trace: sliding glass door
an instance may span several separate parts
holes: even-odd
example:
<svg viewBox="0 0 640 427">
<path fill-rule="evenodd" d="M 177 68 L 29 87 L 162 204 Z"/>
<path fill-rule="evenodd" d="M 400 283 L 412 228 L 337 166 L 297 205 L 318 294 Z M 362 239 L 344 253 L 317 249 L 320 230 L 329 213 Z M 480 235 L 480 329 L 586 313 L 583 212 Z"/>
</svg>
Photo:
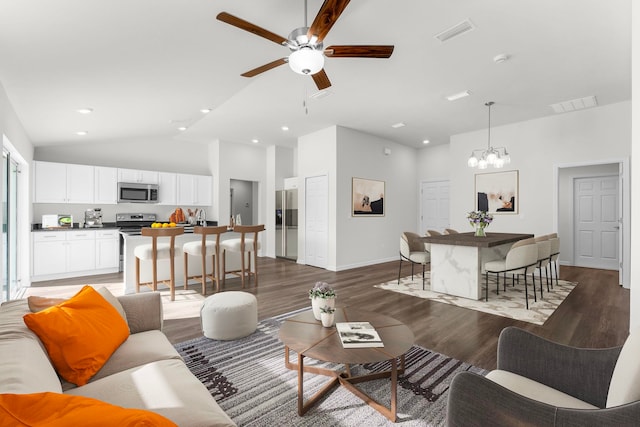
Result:
<svg viewBox="0 0 640 427">
<path fill-rule="evenodd" d="M 2 285 L 0 301 L 4 301 L 17 298 L 19 290 L 18 267 L 18 240 L 17 235 L 18 201 L 18 164 L 13 160 L 8 152 L 4 149 L 3 153 L 2 176 L 2 192 L 3 196 L 2 215 L 2 257 L 3 261 L 2 276 Z"/>
</svg>

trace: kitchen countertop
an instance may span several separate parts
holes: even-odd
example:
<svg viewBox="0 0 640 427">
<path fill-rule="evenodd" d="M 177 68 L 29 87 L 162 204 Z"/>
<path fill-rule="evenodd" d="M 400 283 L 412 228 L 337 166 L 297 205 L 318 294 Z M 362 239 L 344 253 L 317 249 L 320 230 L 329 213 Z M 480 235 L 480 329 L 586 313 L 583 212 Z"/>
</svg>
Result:
<svg viewBox="0 0 640 427">
<path fill-rule="evenodd" d="M 32 231 L 35 232 L 60 231 L 68 231 L 91 230 L 117 229 L 121 228 L 115 225 L 115 223 L 103 223 L 103 227 L 97 227 L 79 228 L 79 223 L 74 223 L 72 228 L 59 227 L 61 228 L 47 228 L 45 229 L 41 228 L 41 223 L 33 223 L 32 226 Z"/>
</svg>

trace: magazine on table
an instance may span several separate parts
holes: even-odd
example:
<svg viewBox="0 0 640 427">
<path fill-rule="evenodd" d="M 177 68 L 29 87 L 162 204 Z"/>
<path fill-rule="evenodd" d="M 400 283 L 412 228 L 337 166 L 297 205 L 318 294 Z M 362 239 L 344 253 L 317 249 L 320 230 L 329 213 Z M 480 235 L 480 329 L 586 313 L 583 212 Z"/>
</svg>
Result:
<svg viewBox="0 0 640 427">
<path fill-rule="evenodd" d="M 344 348 L 385 347 L 379 335 L 372 325 L 368 322 L 339 322 L 335 325 Z"/>
</svg>

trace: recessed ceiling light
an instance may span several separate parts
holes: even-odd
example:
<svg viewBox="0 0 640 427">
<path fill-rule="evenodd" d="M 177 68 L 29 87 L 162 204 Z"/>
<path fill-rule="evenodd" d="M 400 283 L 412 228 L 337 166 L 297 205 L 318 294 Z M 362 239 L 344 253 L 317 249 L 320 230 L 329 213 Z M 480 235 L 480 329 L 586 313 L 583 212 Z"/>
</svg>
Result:
<svg viewBox="0 0 640 427">
<path fill-rule="evenodd" d="M 87 135 L 89 133 L 86 131 L 78 131 L 77 130 L 76 135 L 83 136 Z"/>
<path fill-rule="evenodd" d="M 259 142 L 259 140 L 254 138 L 254 139 L 251 140 L 251 142 L 255 144 Z"/>
<path fill-rule="evenodd" d="M 446 97 L 447 100 L 452 101 L 460 99 L 471 95 L 471 92 L 468 90 L 467 90 L 454 94 L 450 95 Z"/>
<path fill-rule="evenodd" d="M 282 126 L 281 129 L 283 131 L 288 131 L 289 129 L 289 127 L 287 126 Z"/>
<path fill-rule="evenodd" d="M 429 144 L 431 142 L 427 139 L 426 139 L 422 141 L 424 145 L 425 144 Z"/>
<path fill-rule="evenodd" d="M 390 126 L 393 128 L 400 128 L 405 126 L 405 123 L 401 122 L 397 122 L 399 123 L 396 123 Z"/>
<path fill-rule="evenodd" d="M 200 110 L 201 113 L 206 114 L 212 111 L 212 109 L 208 108 L 204 108 Z"/>
<path fill-rule="evenodd" d="M 183 131 L 187 130 L 187 127 L 183 126 L 182 126 L 178 128 L 178 130 Z"/>
<path fill-rule="evenodd" d="M 507 54 L 499 54 L 494 57 L 493 60 L 496 63 L 502 63 L 508 60 L 509 59 L 509 55 Z"/>
<path fill-rule="evenodd" d="M 93 109 L 91 108 L 80 108 L 75 111 L 81 114 L 91 114 L 93 111 Z"/>
</svg>

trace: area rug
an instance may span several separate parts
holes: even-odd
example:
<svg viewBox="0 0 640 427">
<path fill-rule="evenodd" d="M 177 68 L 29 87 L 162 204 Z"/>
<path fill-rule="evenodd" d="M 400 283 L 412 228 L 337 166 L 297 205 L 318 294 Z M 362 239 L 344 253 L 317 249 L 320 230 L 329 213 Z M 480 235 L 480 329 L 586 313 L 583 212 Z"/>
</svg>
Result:
<svg viewBox="0 0 640 427">
<path fill-rule="evenodd" d="M 240 426 L 386 426 L 394 424 L 342 387 L 334 389 L 301 417 L 297 415 L 297 372 L 284 368 L 284 346 L 277 337 L 281 321 L 296 312 L 261 321 L 256 332 L 248 337 L 233 341 L 217 341 L 202 337 L 174 345 L 191 371 L 209 390 L 223 410 Z M 486 371 L 455 359 L 428 350 L 414 345 L 406 355 L 406 373 L 399 378 L 397 407 L 398 421 L 404 426 L 440 426 L 445 424 L 447 396 L 450 382 L 455 374 L 462 371 L 469 371 L 484 375 Z M 390 382 L 387 378 L 360 384 L 359 387 L 383 404 L 390 405 Z M 305 399 L 309 398 L 329 380 L 325 376 L 304 374 Z M 387 362 L 351 367 L 354 375 L 389 369 Z M 343 366 L 309 360 L 304 365 L 338 369 Z M 295 361 L 295 353 L 290 356 Z"/>
<path fill-rule="evenodd" d="M 484 299 L 474 300 L 435 292 L 430 290 L 430 274 L 426 271 L 425 290 L 423 288 L 421 274 L 401 278 L 399 285 L 397 279 L 373 286 L 378 288 L 401 293 L 491 314 L 542 325 L 564 300 L 575 287 L 577 283 L 559 280 L 558 284 L 554 283 L 553 289 L 548 292 L 544 283 L 543 299 L 540 298 L 539 289 L 539 283 L 536 279 L 537 302 L 534 302 L 533 293 L 529 280 L 529 309 L 526 308 L 524 285 L 523 279 L 515 286 L 508 285 L 505 293 L 501 280 L 499 296 L 496 292 L 495 276 L 489 279 L 489 299 L 486 303 Z"/>
</svg>

